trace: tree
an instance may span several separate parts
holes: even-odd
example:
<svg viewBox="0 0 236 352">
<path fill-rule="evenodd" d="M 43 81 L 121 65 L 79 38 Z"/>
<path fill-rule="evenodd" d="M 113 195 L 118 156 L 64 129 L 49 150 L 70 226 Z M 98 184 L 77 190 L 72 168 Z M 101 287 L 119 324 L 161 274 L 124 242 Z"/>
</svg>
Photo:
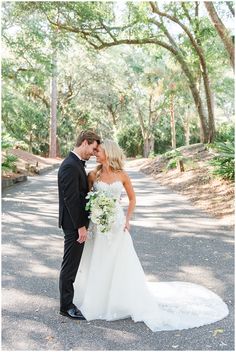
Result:
<svg viewBox="0 0 236 352">
<path fill-rule="evenodd" d="M 210 18 L 211 18 L 212 22 L 222 41 L 229 56 L 232 68 L 234 69 L 235 65 L 235 50 L 234 43 L 231 36 L 230 37 L 229 32 L 221 20 L 214 6 L 213 2 L 209 1 L 205 2 L 204 3 L 208 12 Z M 230 9 L 234 16 L 233 6 L 230 4 L 228 4 L 228 5 Z M 228 1 L 225 2 L 228 3 Z"/>
<path fill-rule="evenodd" d="M 94 128 L 104 137 L 117 138 L 122 135 L 123 142 L 128 140 L 122 130 L 129 131 L 123 126 L 134 126 L 137 137 L 132 138 L 132 151 L 136 144 L 139 151 L 142 146 L 145 155 L 171 147 L 170 108 L 171 98 L 174 103 L 174 116 L 176 132 L 176 146 L 198 141 L 199 125 L 195 122 L 198 114 L 201 128 L 203 142 L 214 139 L 214 106 L 221 106 L 229 118 L 232 113 L 233 94 L 226 94 L 225 89 L 232 91 L 233 80 L 228 73 L 227 59 L 223 45 L 209 19 L 200 15 L 199 3 L 154 3 L 126 3 L 124 15 L 117 20 L 113 3 L 101 2 L 23 2 L 19 3 L 4 3 L 3 32 L 4 42 L 12 56 L 3 59 L 3 118 L 9 130 L 25 139 L 34 152 L 48 152 L 49 138 L 49 123 L 51 99 L 49 89 L 51 76 L 56 71 L 57 101 L 54 107 L 57 113 L 57 143 L 60 147 L 61 155 L 65 155 L 72 146 L 76 133 L 83 128 Z M 16 116 L 21 116 L 22 123 L 18 129 L 14 120 Z M 176 89 L 169 88 L 174 84 Z M 137 138 L 142 138 L 138 144 Z"/>
<path fill-rule="evenodd" d="M 102 49 L 116 45 L 127 44 L 155 44 L 163 47 L 172 53 L 180 64 L 188 80 L 195 104 L 197 108 L 201 123 L 202 131 L 202 141 L 206 142 L 211 141 L 214 137 L 215 130 L 212 96 L 206 64 L 202 48 L 199 44 L 199 38 L 195 39 L 190 31 L 176 16 L 170 15 L 165 12 L 159 10 L 156 3 L 150 2 L 152 13 L 160 15 L 162 21 L 154 19 L 145 8 L 146 4 L 139 5 L 141 9 L 139 14 L 136 10 L 137 15 L 132 17 L 131 23 L 127 23 L 120 27 L 109 26 L 110 18 L 107 19 L 106 13 L 104 11 L 104 20 L 101 16 L 98 20 L 97 26 L 87 26 L 85 30 L 83 26 L 64 15 L 63 20 L 58 25 L 59 29 L 76 33 L 83 38 L 92 46 L 97 49 Z M 178 24 L 187 35 L 191 44 L 192 48 L 197 54 L 201 64 L 206 95 L 206 101 L 208 109 L 208 120 L 205 114 L 203 102 L 196 85 L 196 81 L 194 75 L 185 60 L 183 48 L 179 46 L 175 39 L 170 33 L 167 27 L 164 23 L 163 18 L 167 18 Z M 157 32 L 153 28 L 153 24 L 157 27 L 160 33 L 162 32 L 168 40 L 169 44 L 162 40 L 157 39 Z M 149 33 L 145 37 L 140 30 L 140 25 L 142 22 L 144 30 L 143 33 Z M 135 15 L 134 7 L 138 5 L 129 4 L 129 6 Z M 159 38 L 164 38 L 160 34 Z M 128 38 L 125 38 L 127 32 Z M 171 10 L 170 5 L 168 10 Z M 132 39 L 131 34 L 134 34 Z"/>
<path fill-rule="evenodd" d="M 65 46 L 67 42 L 66 36 L 60 36 L 57 28 L 50 25 L 47 21 L 43 21 L 44 15 L 35 8 L 35 11 L 31 11 L 31 5 L 26 3 L 19 4 L 5 3 L 3 9 L 4 17 L 3 36 L 11 51 L 20 62 L 23 67 L 17 68 L 17 74 L 24 72 L 29 72 L 33 73 L 42 70 L 40 81 L 37 81 L 33 84 L 29 84 L 27 89 L 29 96 L 35 99 L 43 101 L 49 111 L 51 117 L 49 127 L 50 131 L 49 136 L 49 153 L 50 157 L 56 157 L 57 153 L 56 128 L 57 124 L 57 52 Z M 14 20 L 17 24 L 16 34 L 12 35 L 8 30 Z M 47 78 L 51 76 L 51 94 L 48 96 L 44 93 L 45 88 L 45 84 L 50 85 L 50 80 Z M 59 4 L 51 11 L 51 15 L 58 21 L 58 8 Z M 33 133 L 30 131 L 30 140 L 32 139 Z M 41 10 L 45 10 L 44 6 Z"/>
</svg>

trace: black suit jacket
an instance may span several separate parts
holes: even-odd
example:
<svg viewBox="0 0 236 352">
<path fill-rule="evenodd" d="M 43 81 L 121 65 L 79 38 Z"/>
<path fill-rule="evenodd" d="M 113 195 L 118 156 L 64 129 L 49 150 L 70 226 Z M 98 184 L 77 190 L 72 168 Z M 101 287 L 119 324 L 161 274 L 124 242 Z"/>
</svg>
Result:
<svg viewBox="0 0 236 352">
<path fill-rule="evenodd" d="M 84 226 L 88 227 L 89 221 L 88 217 L 89 213 L 85 210 L 86 202 L 85 198 L 88 192 L 88 185 L 87 176 L 82 162 L 74 153 L 70 152 L 68 156 L 62 163 L 59 169 L 58 174 L 59 207 L 59 227 L 68 230 L 77 229 Z"/>
</svg>

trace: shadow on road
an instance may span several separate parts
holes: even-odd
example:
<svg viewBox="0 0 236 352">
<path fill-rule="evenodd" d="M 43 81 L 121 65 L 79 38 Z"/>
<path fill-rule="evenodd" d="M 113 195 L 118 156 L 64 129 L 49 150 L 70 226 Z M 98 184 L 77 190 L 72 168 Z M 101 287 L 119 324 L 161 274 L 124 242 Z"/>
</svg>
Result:
<svg viewBox="0 0 236 352">
<path fill-rule="evenodd" d="M 10 350 L 67 350 L 71 349 L 94 350 L 184 350 L 194 349 L 225 350 L 233 348 L 233 313 L 223 321 L 196 329 L 179 331 L 153 333 L 142 323 L 135 323 L 128 319 L 112 322 L 101 321 L 85 322 L 70 321 L 58 314 L 59 303 L 58 278 L 63 251 L 63 233 L 57 226 L 58 216 L 56 170 L 48 174 L 33 178 L 26 183 L 4 191 L 2 207 L 3 211 L 2 222 L 2 303 L 3 311 L 2 348 Z M 173 193 L 140 173 L 129 170 L 137 196 L 137 205 L 132 225 L 131 233 L 137 253 L 149 281 L 188 281 L 204 285 L 221 296 L 231 308 L 233 300 L 233 233 L 225 226 L 219 225 L 216 220 L 195 209 L 182 197 Z M 220 327 L 226 331 L 218 340 L 213 335 L 213 330 Z M 128 205 L 124 196 L 123 205 Z"/>
</svg>

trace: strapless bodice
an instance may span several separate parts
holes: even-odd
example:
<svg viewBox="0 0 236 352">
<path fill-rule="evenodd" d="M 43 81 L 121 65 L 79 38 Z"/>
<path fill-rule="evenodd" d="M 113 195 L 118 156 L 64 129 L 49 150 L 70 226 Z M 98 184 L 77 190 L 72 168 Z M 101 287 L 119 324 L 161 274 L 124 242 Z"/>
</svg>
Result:
<svg viewBox="0 0 236 352">
<path fill-rule="evenodd" d="M 118 200 L 120 199 L 123 187 L 123 185 L 121 181 L 115 181 L 111 183 L 110 184 L 102 181 L 96 181 L 93 186 L 95 191 L 101 191 L 105 192 L 108 196 L 112 197 Z"/>
</svg>

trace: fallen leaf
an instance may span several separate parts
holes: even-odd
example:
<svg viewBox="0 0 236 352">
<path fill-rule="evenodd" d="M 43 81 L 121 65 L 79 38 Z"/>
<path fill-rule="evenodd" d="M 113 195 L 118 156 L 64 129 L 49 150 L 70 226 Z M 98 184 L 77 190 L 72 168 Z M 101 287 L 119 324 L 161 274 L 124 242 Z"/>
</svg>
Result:
<svg viewBox="0 0 236 352">
<path fill-rule="evenodd" d="M 227 346 L 227 344 L 222 341 L 220 343 L 221 346 Z"/>
<path fill-rule="evenodd" d="M 213 333 L 213 335 L 214 337 L 218 335 L 219 334 L 223 333 L 224 331 L 224 329 L 215 329 Z"/>
</svg>

